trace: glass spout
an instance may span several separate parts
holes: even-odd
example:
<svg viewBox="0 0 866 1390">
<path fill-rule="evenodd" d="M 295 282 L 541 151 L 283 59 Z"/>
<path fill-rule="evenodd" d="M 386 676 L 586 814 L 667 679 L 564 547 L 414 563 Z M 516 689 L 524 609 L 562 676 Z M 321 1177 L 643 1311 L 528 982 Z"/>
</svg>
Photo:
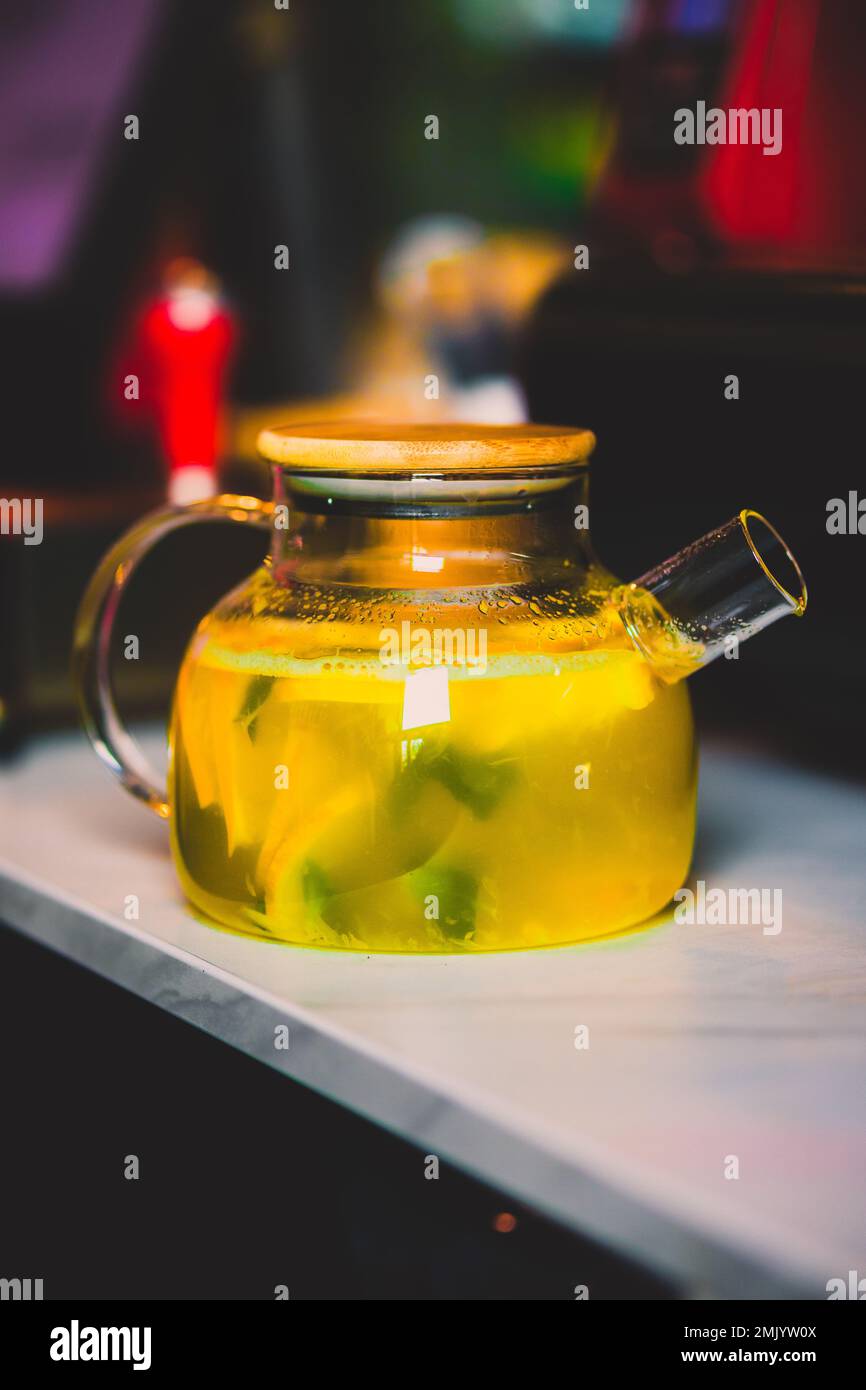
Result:
<svg viewBox="0 0 866 1390">
<path fill-rule="evenodd" d="M 734 652 L 738 644 L 788 614 L 803 616 L 807 602 L 806 584 L 796 558 L 774 527 L 761 514 L 746 508 L 724 525 L 700 538 L 635 581 L 618 589 L 615 598 L 621 618 L 634 644 L 665 680 L 675 682 L 722 655 Z"/>
</svg>

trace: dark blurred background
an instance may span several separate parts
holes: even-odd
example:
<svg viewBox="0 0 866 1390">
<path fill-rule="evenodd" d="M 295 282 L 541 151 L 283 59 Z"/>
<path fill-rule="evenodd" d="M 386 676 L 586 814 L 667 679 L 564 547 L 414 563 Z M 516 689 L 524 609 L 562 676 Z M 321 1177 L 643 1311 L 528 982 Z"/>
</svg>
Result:
<svg viewBox="0 0 866 1390">
<path fill-rule="evenodd" d="M 0 497 L 44 498 L 44 543 L 1 534 L 0 731 L 7 750 L 38 729 L 74 719 L 66 670 L 74 608 L 101 551 L 137 515 L 192 483 L 264 492 L 269 482 L 252 449 L 257 427 L 290 417 L 356 412 L 588 424 L 600 437 L 592 483 L 592 528 L 599 552 L 615 572 L 631 578 L 747 504 L 767 512 L 800 557 L 811 591 L 806 620 L 782 625 L 691 683 L 703 726 L 854 775 L 866 770 L 859 718 L 866 690 L 859 593 L 863 536 L 827 534 L 827 502 L 863 488 L 858 411 L 863 390 L 866 198 L 862 176 L 866 10 L 837 0 L 597 0 L 582 12 L 566 0 L 292 0 L 287 10 L 270 0 L 6 0 L 0 21 L 0 318 L 4 395 Z M 125 665 L 120 695 L 129 713 L 164 713 L 179 655 L 198 616 L 256 563 L 261 542 L 208 529 L 168 541 L 133 581 L 127 629 L 141 634 L 143 660 Z M 783 109 L 783 149 L 769 158 L 755 145 L 676 145 L 673 110 L 697 103 Z M 430 370 L 441 378 L 440 400 L 427 402 L 422 383 Z M 727 374 L 739 376 L 739 400 L 724 399 Z M 288 248 L 289 269 L 274 269 L 277 246 Z M 575 269 L 575 247 L 586 245 L 589 266 Z"/>
</svg>

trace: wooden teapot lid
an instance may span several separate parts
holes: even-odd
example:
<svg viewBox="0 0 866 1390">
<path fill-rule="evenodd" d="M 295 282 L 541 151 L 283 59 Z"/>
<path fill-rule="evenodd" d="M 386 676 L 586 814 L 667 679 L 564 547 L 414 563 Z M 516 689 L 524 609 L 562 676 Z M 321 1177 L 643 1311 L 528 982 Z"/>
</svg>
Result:
<svg viewBox="0 0 866 1390">
<path fill-rule="evenodd" d="M 588 429 L 543 425 L 408 424 L 365 421 L 328 421 L 286 425 L 262 430 L 257 439 L 258 451 L 265 459 L 300 473 L 326 472 L 347 474 L 436 472 L 458 474 L 468 472 L 507 473 L 514 469 L 559 468 L 581 464 L 590 457 L 596 438 Z"/>
</svg>

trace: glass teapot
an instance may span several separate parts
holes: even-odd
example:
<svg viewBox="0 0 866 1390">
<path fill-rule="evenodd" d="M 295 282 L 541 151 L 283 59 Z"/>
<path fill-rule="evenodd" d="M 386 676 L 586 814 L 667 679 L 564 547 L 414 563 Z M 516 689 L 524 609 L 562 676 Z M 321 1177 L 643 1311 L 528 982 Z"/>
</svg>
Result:
<svg viewBox="0 0 866 1390">
<path fill-rule="evenodd" d="M 85 726 L 98 754 L 129 790 L 169 822 L 173 857 L 186 897 L 209 921 L 261 939 L 359 951 L 458 952 L 541 946 L 611 934 L 651 917 L 667 904 L 688 873 L 694 835 L 697 763 L 686 676 L 782 615 L 803 613 L 807 594 L 797 563 L 772 525 L 748 510 L 630 585 L 619 582 L 595 558 L 588 531 L 588 458 L 596 441 L 588 430 L 535 426 L 392 426 L 368 423 L 291 426 L 262 432 L 258 448 L 273 468 L 274 500 L 226 496 L 147 516 L 114 546 L 91 581 L 77 617 L 73 667 Z M 200 622 L 180 669 L 171 722 L 168 790 L 163 792 L 115 710 L 109 671 L 113 619 L 129 575 L 154 541 L 182 524 L 218 518 L 269 529 L 270 551 L 262 566 Z"/>
</svg>

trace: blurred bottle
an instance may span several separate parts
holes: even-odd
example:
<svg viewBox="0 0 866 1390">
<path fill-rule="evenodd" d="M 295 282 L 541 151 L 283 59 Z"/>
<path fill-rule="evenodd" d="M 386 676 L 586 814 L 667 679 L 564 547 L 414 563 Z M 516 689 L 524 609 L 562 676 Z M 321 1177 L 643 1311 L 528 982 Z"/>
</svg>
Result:
<svg viewBox="0 0 866 1390">
<path fill-rule="evenodd" d="M 408 419 L 446 419 L 503 424 L 523 422 L 527 417 L 523 393 L 511 370 L 516 331 L 538 294 L 567 263 L 567 247 L 557 239 L 533 231 L 489 232 L 479 223 L 464 217 L 441 215 L 416 219 L 400 230 L 384 255 L 378 275 L 379 317 L 363 343 L 358 368 L 361 392 L 375 399 L 402 399 L 401 417 Z"/>
<path fill-rule="evenodd" d="M 220 457 L 222 412 L 227 377 L 237 337 L 233 318 L 223 301 L 215 278 L 200 263 L 184 257 L 168 263 L 161 292 L 145 305 L 134 331 L 128 363 L 136 369 L 124 379 L 139 382 L 144 413 L 153 422 L 168 475 L 168 500 L 179 505 L 210 496 L 218 491 L 217 465 Z"/>
</svg>

